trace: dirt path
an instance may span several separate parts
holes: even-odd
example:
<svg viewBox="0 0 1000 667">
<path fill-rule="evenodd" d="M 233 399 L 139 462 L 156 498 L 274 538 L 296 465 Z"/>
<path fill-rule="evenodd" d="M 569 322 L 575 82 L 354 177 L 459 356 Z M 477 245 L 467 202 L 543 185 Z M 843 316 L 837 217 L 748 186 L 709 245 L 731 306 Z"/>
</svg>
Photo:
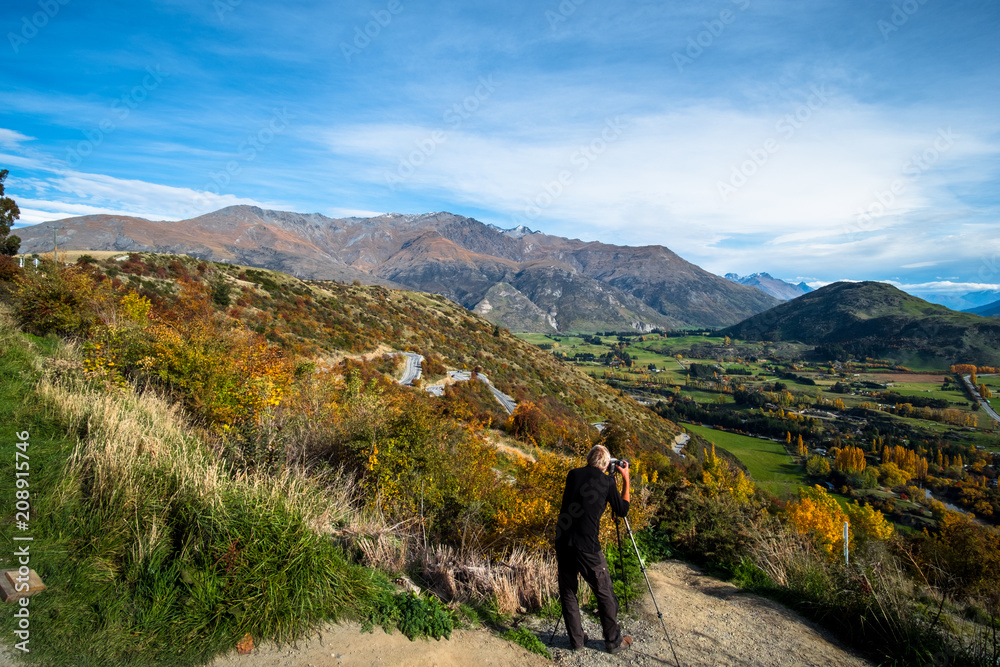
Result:
<svg viewBox="0 0 1000 667">
<path fill-rule="evenodd" d="M 825 633 L 777 603 L 739 591 L 735 586 L 704 575 L 686 563 L 670 562 L 652 565 L 647 569 L 674 648 L 683 667 L 808 666 L 866 667 L 871 664 L 836 645 Z M 246 656 L 231 654 L 213 662 L 211 667 L 304 667 L 431 666 L 524 667 L 554 664 L 484 631 L 457 630 L 450 641 L 419 640 L 412 643 L 397 632 L 389 636 L 377 628 L 373 634 L 362 634 L 355 623 L 327 627 L 318 637 L 285 648 L 263 647 Z M 605 665 L 676 665 L 648 593 L 632 605 L 632 613 L 621 618 L 624 631 L 636 638 L 632 648 L 614 656 L 604 652 L 598 623 L 593 619 L 585 619 L 585 630 L 590 639 L 585 650 L 574 652 L 568 650 L 568 639 L 561 623 L 551 649 L 554 663 L 567 667 L 597 667 Z M 537 619 L 529 619 L 530 628 L 547 644 L 551 629 Z"/>
</svg>

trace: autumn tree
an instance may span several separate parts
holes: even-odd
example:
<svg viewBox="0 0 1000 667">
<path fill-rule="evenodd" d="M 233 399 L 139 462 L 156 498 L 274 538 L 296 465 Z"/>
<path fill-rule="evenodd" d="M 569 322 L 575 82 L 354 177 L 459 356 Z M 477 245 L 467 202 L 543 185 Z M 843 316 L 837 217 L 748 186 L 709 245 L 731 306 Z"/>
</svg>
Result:
<svg viewBox="0 0 1000 667">
<path fill-rule="evenodd" d="M 846 474 L 859 473 L 864 471 L 866 466 L 866 462 L 863 450 L 855 446 L 849 446 L 837 451 L 835 457 L 835 466 L 837 470 Z"/>
<path fill-rule="evenodd" d="M 9 172 L 6 168 L 0 171 L 0 255 L 11 256 L 17 254 L 20 247 L 20 238 L 10 233 L 13 224 L 19 218 L 20 212 L 16 202 L 11 198 L 4 196 L 4 181 L 7 177 Z"/>
<path fill-rule="evenodd" d="M 810 476 L 823 477 L 827 476 L 830 472 L 831 468 L 829 463 L 823 456 L 815 455 L 807 461 L 806 467 L 807 472 Z"/>
</svg>

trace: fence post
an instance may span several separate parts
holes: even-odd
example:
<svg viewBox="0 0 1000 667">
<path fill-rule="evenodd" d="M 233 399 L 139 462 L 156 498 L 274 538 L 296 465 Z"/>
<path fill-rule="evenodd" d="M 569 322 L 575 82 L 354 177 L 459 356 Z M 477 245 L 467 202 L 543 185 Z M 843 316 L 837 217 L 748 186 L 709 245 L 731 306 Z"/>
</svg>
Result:
<svg viewBox="0 0 1000 667">
<path fill-rule="evenodd" d="M 844 551 L 845 565 L 849 563 L 849 524 L 846 520 L 844 523 L 843 531 Z"/>
</svg>

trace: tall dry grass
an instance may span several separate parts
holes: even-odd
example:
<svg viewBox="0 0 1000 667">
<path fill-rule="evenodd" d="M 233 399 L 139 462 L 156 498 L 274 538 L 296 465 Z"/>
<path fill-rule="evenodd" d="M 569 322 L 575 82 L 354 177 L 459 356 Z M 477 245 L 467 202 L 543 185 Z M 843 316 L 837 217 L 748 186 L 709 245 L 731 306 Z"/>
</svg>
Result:
<svg viewBox="0 0 1000 667">
<path fill-rule="evenodd" d="M 499 613 L 508 614 L 538 610 L 547 605 L 557 594 L 556 562 L 553 556 L 519 549 L 513 550 L 501 559 L 493 559 L 478 553 L 461 554 L 448 547 L 440 546 L 433 549 L 424 550 L 421 556 L 421 573 L 431 590 L 442 599 L 463 603 L 481 604 L 494 602 Z"/>
</svg>

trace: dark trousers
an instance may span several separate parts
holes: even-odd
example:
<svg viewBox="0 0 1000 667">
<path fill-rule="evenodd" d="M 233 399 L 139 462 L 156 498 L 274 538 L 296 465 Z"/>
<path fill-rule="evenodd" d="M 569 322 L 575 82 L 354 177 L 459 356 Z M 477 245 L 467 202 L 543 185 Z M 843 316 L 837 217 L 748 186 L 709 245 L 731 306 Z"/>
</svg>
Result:
<svg viewBox="0 0 1000 667">
<path fill-rule="evenodd" d="M 583 646 L 584 638 L 577 595 L 578 585 L 578 575 L 582 575 L 595 595 L 604 638 L 607 647 L 617 646 L 622 640 L 620 629 L 616 619 L 618 606 L 605 557 L 601 552 L 581 552 L 571 547 L 557 547 L 556 552 L 557 559 L 559 592 L 563 615 L 569 636 L 571 647 L 576 648 Z"/>
</svg>

